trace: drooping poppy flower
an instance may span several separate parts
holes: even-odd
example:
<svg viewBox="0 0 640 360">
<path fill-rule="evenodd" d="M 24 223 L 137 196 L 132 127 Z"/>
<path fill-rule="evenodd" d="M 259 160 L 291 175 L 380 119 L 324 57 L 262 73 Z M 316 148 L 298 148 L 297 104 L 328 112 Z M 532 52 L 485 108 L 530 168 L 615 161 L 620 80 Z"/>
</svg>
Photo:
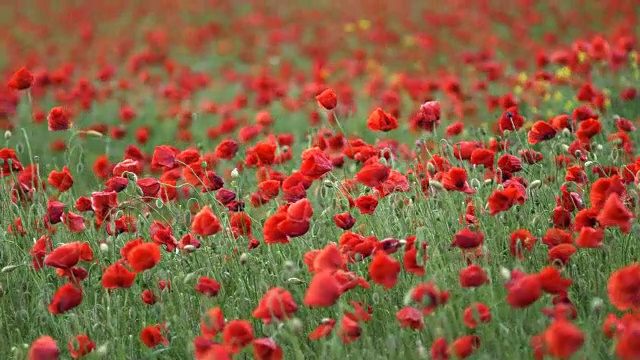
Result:
<svg viewBox="0 0 640 360">
<path fill-rule="evenodd" d="M 512 255 L 522 259 L 523 255 L 523 250 L 528 250 L 526 251 L 531 252 L 536 242 L 536 238 L 527 230 L 523 229 L 518 229 L 510 234 L 510 251 Z"/>
<path fill-rule="evenodd" d="M 421 276 L 425 274 L 425 269 L 424 265 L 428 258 L 426 252 L 422 257 L 422 264 L 418 264 L 418 250 L 415 246 L 411 248 L 406 250 L 403 256 L 403 264 L 406 271 L 416 275 Z"/>
<path fill-rule="evenodd" d="M 463 320 L 466 326 L 472 329 L 476 328 L 480 323 L 487 323 L 491 321 L 491 314 L 490 310 L 488 306 L 482 303 L 475 303 L 465 309 L 463 315 Z"/>
<path fill-rule="evenodd" d="M 640 309 L 640 299 L 637 295 L 640 291 L 640 264 L 634 262 L 634 264 L 621 268 L 612 273 L 608 280 L 607 289 L 610 302 L 620 311 L 625 311 L 631 309 L 636 310 Z"/>
<path fill-rule="evenodd" d="M 333 110 L 337 105 L 337 96 L 334 90 L 330 88 L 327 88 L 315 97 L 315 98 L 320 106 L 327 110 Z"/>
<path fill-rule="evenodd" d="M 129 288 L 132 286 L 136 276 L 136 273 L 130 271 L 124 267 L 121 262 L 115 262 L 106 269 L 103 274 L 102 279 L 102 286 L 106 289 Z"/>
<path fill-rule="evenodd" d="M 16 90 L 25 90 L 30 88 L 34 82 L 34 78 L 33 74 L 24 67 L 22 67 L 14 73 L 10 79 L 7 84 L 9 88 Z"/>
<path fill-rule="evenodd" d="M 48 307 L 49 312 L 53 314 L 58 315 L 70 310 L 78 306 L 82 302 L 83 298 L 82 289 L 79 285 L 72 283 L 67 283 L 58 289 L 54 295 Z"/>
<path fill-rule="evenodd" d="M 162 344 L 166 346 L 170 343 L 166 336 L 166 328 L 164 324 L 160 324 L 156 325 L 149 325 L 145 327 L 141 330 L 139 338 L 148 348 L 152 348 Z"/>
<path fill-rule="evenodd" d="M 374 131 L 378 131 L 387 132 L 396 129 L 398 126 L 398 122 L 396 118 L 392 115 L 383 111 L 382 109 L 378 108 L 370 114 L 370 115 L 367 121 L 367 126 L 370 130 Z"/>
<path fill-rule="evenodd" d="M 396 317 L 399 322 L 401 327 L 408 327 L 414 330 L 420 330 L 424 328 L 423 315 L 421 311 L 413 307 L 409 306 L 405 306 L 396 313 Z"/>
<path fill-rule="evenodd" d="M 336 302 L 342 293 L 341 285 L 340 284 L 330 270 L 327 270 L 316 273 L 310 282 L 304 297 L 304 305 L 311 307 L 330 307 Z"/>
<path fill-rule="evenodd" d="M 386 289 L 390 289 L 397 283 L 399 274 L 401 269 L 400 263 L 392 258 L 383 251 L 378 251 L 375 255 L 373 260 L 370 265 L 369 270 L 369 275 L 374 282 L 381 285 Z"/>
<path fill-rule="evenodd" d="M 70 353 L 72 358 L 76 359 L 84 356 L 96 349 L 96 344 L 90 339 L 88 335 L 84 334 L 80 334 L 73 339 L 68 341 L 68 349 Z"/>
<path fill-rule="evenodd" d="M 245 347 L 251 344 L 254 339 L 253 329 L 250 322 L 243 320 L 233 320 L 226 324 L 223 330 L 222 338 L 224 345 L 228 347 L 234 353 L 238 353 Z"/>
<path fill-rule="evenodd" d="M 194 217 L 191 226 L 192 232 L 197 235 L 204 236 L 214 235 L 219 232 L 222 228 L 220 223 L 217 217 L 213 212 L 209 206 L 204 206 Z"/>
<path fill-rule="evenodd" d="M 29 348 L 28 355 L 28 360 L 58 360 L 59 356 L 59 350 L 56 341 L 52 337 L 48 336 L 42 336 L 37 339 L 33 341 Z"/>
<path fill-rule="evenodd" d="M 260 339 L 256 339 L 252 342 L 254 358 L 257 360 L 279 360 L 283 359 L 283 351 L 279 345 L 271 338 L 262 338 Z"/>
<path fill-rule="evenodd" d="M 464 123 L 459 121 L 458 121 L 449 125 L 445 130 L 445 136 L 446 138 L 450 138 L 460 134 L 464 129 Z"/>
<path fill-rule="evenodd" d="M 48 131 L 63 131 L 69 129 L 71 125 L 71 119 L 70 121 L 71 116 L 69 112 L 66 108 L 62 107 L 55 107 L 51 109 L 49 114 L 47 118 L 48 122 Z"/>
<path fill-rule="evenodd" d="M 270 324 L 273 320 L 282 321 L 288 318 L 298 310 L 298 307 L 293 298 L 290 292 L 282 288 L 276 287 L 272 288 L 263 296 L 258 305 L 251 315 L 254 317 L 260 319 L 266 324 Z"/>
<path fill-rule="evenodd" d="M 220 290 L 220 284 L 215 280 L 208 277 L 202 277 L 198 278 L 198 282 L 195 286 L 195 290 L 200 293 L 209 296 L 213 297 L 217 296 Z"/>
<path fill-rule="evenodd" d="M 126 255 L 127 262 L 131 267 L 137 273 L 153 268 L 160 261 L 161 255 L 159 247 L 156 243 L 151 242 L 140 244 L 132 248 Z"/>
</svg>

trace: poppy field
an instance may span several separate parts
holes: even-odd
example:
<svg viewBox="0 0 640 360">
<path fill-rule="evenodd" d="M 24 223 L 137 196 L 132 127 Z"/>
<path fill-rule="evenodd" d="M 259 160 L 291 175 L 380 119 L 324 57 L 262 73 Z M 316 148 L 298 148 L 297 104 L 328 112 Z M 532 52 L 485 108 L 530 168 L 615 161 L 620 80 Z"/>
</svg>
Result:
<svg viewBox="0 0 640 360">
<path fill-rule="evenodd" d="M 2 3 L 0 111 L 0 348 L 0 359 L 435 359 L 640 359 L 640 157 L 635 145 L 640 119 L 640 4 L 635 0 L 587 1 L 450 1 L 438 3 L 404 0 L 234 1 L 230 0 L 84 1 L 28 0 Z"/>
</svg>

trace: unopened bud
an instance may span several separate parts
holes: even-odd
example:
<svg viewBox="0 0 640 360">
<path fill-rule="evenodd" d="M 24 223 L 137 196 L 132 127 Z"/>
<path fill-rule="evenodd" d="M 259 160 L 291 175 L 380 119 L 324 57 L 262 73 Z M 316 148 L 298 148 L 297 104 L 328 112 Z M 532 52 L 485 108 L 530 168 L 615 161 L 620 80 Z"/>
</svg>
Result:
<svg viewBox="0 0 640 360">
<path fill-rule="evenodd" d="M 243 265 L 247 263 L 249 259 L 249 255 L 246 253 L 242 253 L 239 258 L 239 262 Z"/>
<path fill-rule="evenodd" d="M 501 267 L 500 270 L 500 272 L 503 278 L 507 281 L 509 281 L 511 278 L 511 271 L 508 269 L 504 267 Z"/>
<path fill-rule="evenodd" d="M 231 177 L 236 178 L 240 177 L 239 176 L 239 172 L 237 168 L 234 168 L 231 172 Z"/>
<path fill-rule="evenodd" d="M 109 247 L 108 244 L 105 243 L 101 243 L 99 246 L 99 248 L 101 252 L 105 253 L 109 251 Z"/>
<path fill-rule="evenodd" d="M 540 187 L 542 183 L 540 180 L 533 180 L 529 185 L 529 189 L 535 189 Z"/>
<path fill-rule="evenodd" d="M 445 189 L 443 185 L 438 181 L 433 180 L 429 182 L 429 185 L 435 190 L 440 191 L 444 191 Z"/>
<path fill-rule="evenodd" d="M 4 134 L 4 139 L 7 140 L 11 138 L 12 134 L 13 133 L 9 130 L 6 130 Z"/>
</svg>

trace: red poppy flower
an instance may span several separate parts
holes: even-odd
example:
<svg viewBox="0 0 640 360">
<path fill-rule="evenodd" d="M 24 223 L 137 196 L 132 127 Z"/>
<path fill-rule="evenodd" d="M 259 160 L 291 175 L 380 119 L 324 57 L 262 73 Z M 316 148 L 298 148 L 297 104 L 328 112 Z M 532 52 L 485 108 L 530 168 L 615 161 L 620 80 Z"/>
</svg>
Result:
<svg viewBox="0 0 640 360">
<path fill-rule="evenodd" d="M 425 274 L 425 270 L 424 266 L 428 258 L 425 252 L 422 257 L 422 264 L 418 264 L 418 248 L 414 247 L 406 250 L 403 256 L 403 264 L 406 271 L 416 275 L 421 276 Z"/>
<path fill-rule="evenodd" d="M 340 327 L 338 331 L 338 335 L 340 336 L 343 344 L 347 344 L 356 340 L 360 337 L 361 333 L 361 329 L 359 324 L 356 320 L 349 316 L 345 314 L 341 320 Z"/>
<path fill-rule="evenodd" d="M 400 310 L 396 313 L 396 317 L 399 322 L 401 327 L 408 327 L 414 330 L 422 330 L 424 327 L 423 315 L 421 311 L 413 307 L 410 306 L 406 306 Z"/>
<path fill-rule="evenodd" d="M 631 211 L 625 206 L 617 193 L 611 193 L 605 202 L 597 218 L 599 224 L 604 227 L 619 227 L 623 233 L 629 233 L 632 226 L 632 221 L 635 217 Z"/>
<path fill-rule="evenodd" d="M 163 323 L 157 325 L 150 325 L 143 328 L 140 333 L 140 339 L 148 348 L 152 348 L 161 344 L 166 345 L 170 344 L 165 335 L 166 333 L 166 328 Z"/>
<path fill-rule="evenodd" d="M 398 125 L 397 119 L 392 115 L 383 111 L 382 109 L 378 108 L 372 112 L 367 121 L 367 125 L 370 130 L 374 131 L 378 131 L 387 132 L 396 129 Z"/>
<path fill-rule="evenodd" d="M 549 228 L 546 232 L 542 239 L 544 244 L 546 244 L 550 249 L 561 244 L 573 244 L 573 238 L 570 232 L 561 229 L 553 228 Z"/>
<path fill-rule="evenodd" d="M 447 342 L 444 337 L 440 337 L 433 341 L 430 351 L 431 358 L 434 360 L 449 360 L 449 350 Z"/>
<path fill-rule="evenodd" d="M 475 232 L 467 228 L 465 228 L 454 235 L 454 239 L 451 245 L 453 247 L 458 247 L 462 249 L 469 249 L 478 247 L 484 243 L 484 234 L 481 232 Z"/>
<path fill-rule="evenodd" d="M 487 323 L 491 321 L 491 314 L 490 310 L 488 306 L 482 303 L 475 303 L 465 309 L 463 315 L 463 320 L 466 326 L 472 329 L 476 328 L 479 323 Z"/>
<path fill-rule="evenodd" d="M 304 305 L 311 307 L 330 307 L 336 302 L 342 293 L 341 285 L 340 284 L 330 270 L 327 270 L 316 273 L 310 282 L 304 297 Z"/>
<path fill-rule="evenodd" d="M 214 235 L 219 232 L 222 228 L 220 223 L 217 217 L 213 212 L 209 206 L 204 206 L 194 217 L 191 226 L 192 232 L 197 235 L 204 236 Z"/>
<path fill-rule="evenodd" d="M 250 322 L 243 320 L 232 320 L 224 327 L 222 337 L 223 342 L 233 353 L 237 353 L 250 344 L 254 339 L 253 329 Z"/>
<path fill-rule="evenodd" d="M 137 274 L 128 270 L 123 266 L 121 262 L 116 262 L 108 267 L 104 272 L 102 278 L 102 286 L 106 289 L 129 288 L 131 287 Z"/>
<path fill-rule="evenodd" d="M 610 302 L 620 311 L 625 311 L 631 309 L 636 310 L 640 309 L 640 297 L 636 294 L 640 293 L 640 264 L 635 263 L 628 266 L 617 270 L 609 277 L 607 289 Z"/>
<path fill-rule="evenodd" d="M 315 328 L 308 336 L 310 340 L 315 340 L 328 336 L 333 330 L 336 324 L 336 321 L 332 319 L 325 319 L 322 323 Z"/>
<path fill-rule="evenodd" d="M 476 264 L 472 264 L 465 268 L 460 271 L 459 275 L 461 286 L 464 288 L 478 287 L 489 282 L 488 276 L 483 268 Z"/>
<path fill-rule="evenodd" d="M 557 130 L 550 124 L 544 121 L 538 121 L 534 123 L 532 128 L 528 134 L 528 143 L 532 145 L 538 144 L 540 142 L 544 141 L 549 140 L 555 137 Z"/>
<path fill-rule="evenodd" d="M 558 261 L 560 264 L 565 265 L 567 264 L 571 256 L 577 251 L 576 247 L 571 244 L 559 244 L 549 250 L 548 257 L 550 262 Z"/>
<path fill-rule="evenodd" d="M 216 156 L 221 159 L 232 160 L 235 156 L 238 150 L 239 150 L 239 146 L 237 142 L 231 139 L 225 139 L 219 143 L 216 147 L 215 152 Z"/>
<path fill-rule="evenodd" d="M 338 214 L 333 217 L 334 222 L 336 226 L 344 230 L 348 230 L 352 228 L 355 224 L 356 220 L 355 219 L 349 212 L 345 212 L 345 213 Z"/>
<path fill-rule="evenodd" d="M 478 336 L 470 335 L 465 335 L 455 340 L 452 344 L 449 350 L 450 353 L 455 354 L 458 358 L 463 359 L 468 357 L 472 355 L 474 351 L 480 347 L 480 339 Z"/>
<path fill-rule="evenodd" d="M 390 173 L 390 169 L 386 166 L 378 162 L 371 162 L 366 165 L 355 175 L 354 180 L 366 186 L 371 187 L 375 187 L 381 184 L 388 179 Z"/>
<path fill-rule="evenodd" d="M 275 287 L 272 288 L 263 296 L 258 305 L 251 315 L 254 317 L 260 319 L 266 324 L 270 324 L 275 318 L 278 322 L 288 318 L 298 310 L 298 308 L 290 292 L 282 288 Z"/>
<path fill-rule="evenodd" d="M 153 305 L 158 301 L 157 297 L 153 291 L 149 289 L 145 289 L 141 294 L 141 297 L 143 302 L 148 305 Z"/>
<path fill-rule="evenodd" d="M 504 111 L 500 118 L 498 122 L 500 131 L 502 134 L 506 130 L 512 131 L 516 131 L 522 127 L 524 123 L 524 117 L 519 114 L 517 107 L 511 107 Z"/>
<path fill-rule="evenodd" d="M 470 187 L 467 181 L 467 171 L 463 168 L 456 168 L 454 167 L 445 173 L 442 179 L 442 184 L 445 189 L 449 191 L 458 191 L 463 192 L 467 194 L 475 194 L 476 191 Z"/>
<path fill-rule="evenodd" d="M 580 232 L 578 236 L 575 240 L 577 246 L 581 248 L 597 248 L 602 247 L 602 242 L 604 238 L 604 229 L 596 229 L 586 226 L 580 228 Z"/>
<path fill-rule="evenodd" d="M 72 283 L 67 283 L 58 289 L 54 295 L 48 307 L 49 312 L 53 314 L 58 315 L 70 310 L 78 306 L 83 301 L 82 289 L 79 285 Z"/>
<path fill-rule="evenodd" d="M 319 179 L 325 174 L 329 172 L 334 168 L 331 162 L 327 157 L 323 151 L 316 147 L 307 149 L 301 153 L 302 161 L 300 167 L 300 173 L 303 175 L 312 179 Z"/>
<path fill-rule="evenodd" d="M 517 256 L 518 258 L 522 258 L 523 254 L 523 250 L 528 250 L 526 251 L 531 252 L 536 242 L 536 238 L 527 230 L 523 229 L 519 229 L 510 234 L 510 251 L 513 256 Z"/>
<path fill-rule="evenodd" d="M 252 149 L 257 158 L 258 162 L 258 166 L 266 166 L 274 164 L 275 159 L 276 145 L 269 143 L 260 142 Z"/>
<path fill-rule="evenodd" d="M 86 334 L 80 334 L 73 339 L 68 342 L 68 349 L 70 353 L 72 358 L 76 359 L 84 356 L 96 349 L 95 341 L 94 343 Z"/>
<path fill-rule="evenodd" d="M 392 258 L 383 251 L 377 251 L 370 265 L 369 270 L 369 274 L 372 280 L 376 283 L 382 285 L 385 289 L 389 289 L 396 285 L 401 268 L 400 263 Z"/>
<path fill-rule="evenodd" d="M 52 170 L 48 177 L 48 183 L 58 189 L 58 191 L 63 192 L 67 191 L 73 184 L 73 178 L 67 166 L 64 166 L 61 172 L 54 170 Z"/>
<path fill-rule="evenodd" d="M 445 129 L 445 136 L 446 138 L 450 138 L 460 134 L 463 131 L 464 127 L 464 123 L 458 121 L 451 124 Z"/>
<path fill-rule="evenodd" d="M 544 332 L 543 336 L 546 353 L 557 358 L 569 358 L 581 348 L 585 340 L 584 335 L 580 329 L 566 320 L 560 319 L 556 319 L 552 323 Z"/>
<path fill-rule="evenodd" d="M 71 115 L 68 110 L 62 107 L 55 107 L 51 109 L 49 114 L 47 118 L 48 122 L 48 131 L 63 131 L 69 129 L 71 125 L 70 119 Z"/>
<path fill-rule="evenodd" d="M 487 149 L 481 148 L 476 148 L 471 154 L 470 161 L 472 165 L 482 165 L 488 169 L 493 169 L 495 156 L 495 152 Z"/>
<path fill-rule="evenodd" d="M 318 272 L 326 270 L 330 270 L 334 271 L 339 270 L 347 271 L 346 263 L 344 257 L 338 248 L 334 243 L 329 244 L 323 249 L 316 253 L 313 259 L 313 272 Z"/>
<path fill-rule="evenodd" d="M 378 204 L 377 198 L 371 195 L 363 195 L 355 199 L 355 205 L 359 210 L 363 214 L 373 214 Z"/>
<path fill-rule="evenodd" d="M 254 340 L 252 344 L 253 348 L 254 359 L 259 360 L 279 360 L 283 359 L 283 352 L 280 346 L 271 338 L 263 338 Z"/>
<path fill-rule="evenodd" d="M 214 308 L 210 309 L 205 313 L 205 318 L 201 321 L 200 326 L 200 330 L 203 336 L 209 338 L 213 338 L 224 329 L 225 325 L 225 320 L 222 311 L 218 306 Z"/>
<path fill-rule="evenodd" d="M 337 105 L 337 96 L 333 89 L 328 88 L 323 91 L 315 97 L 315 98 L 320 106 L 327 110 L 333 110 Z"/>
<path fill-rule="evenodd" d="M 213 279 L 206 277 L 200 277 L 197 284 L 195 286 L 195 290 L 200 293 L 213 297 L 217 296 L 220 289 L 220 284 Z"/>
<path fill-rule="evenodd" d="M 538 275 L 542 288 L 546 292 L 552 294 L 560 294 L 566 292 L 569 287 L 572 283 L 572 279 L 563 279 L 559 270 L 554 267 L 548 266 L 541 270 Z"/>
<path fill-rule="evenodd" d="M 49 336 L 41 336 L 33 342 L 29 348 L 28 355 L 28 360 L 58 360 L 59 356 L 59 350 L 57 344 L 53 338 Z"/>
<path fill-rule="evenodd" d="M 60 246 L 51 252 L 45 259 L 44 264 L 50 266 L 62 269 L 68 269 L 76 265 L 80 260 L 89 261 L 93 261 L 93 253 L 91 248 L 88 243 L 72 242 Z"/>
<path fill-rule="evenodd" d="M 517 272 L 515 269 L 511 275 L 511 279 L 505 285 L 508 291 L 507 297 L 507 301 L 512 308 L 525 308 L 532 304 L 542 296 L 542 285 L 538 275 L 529 275 Z"/>
<path fill-rule="evenodd" d="M 150 243 L 145 243 L 137 245 L 127 252 L 126 257 L 127 262 L 135 272 L 141 272 L 152 268 L 160 261 L 161 257 L 159 246 L 152 242 Z"/>
<path fill-rule="evenodd" d="M 16 90 L 23 90 L 27 89 L 31 87 L 34 81 L 34 77 L 32 73 L 28 71 L 25 67 L 22 67 L 14 73 L 10 79 L 7 84 L 9 88 Z"/>
</svg>

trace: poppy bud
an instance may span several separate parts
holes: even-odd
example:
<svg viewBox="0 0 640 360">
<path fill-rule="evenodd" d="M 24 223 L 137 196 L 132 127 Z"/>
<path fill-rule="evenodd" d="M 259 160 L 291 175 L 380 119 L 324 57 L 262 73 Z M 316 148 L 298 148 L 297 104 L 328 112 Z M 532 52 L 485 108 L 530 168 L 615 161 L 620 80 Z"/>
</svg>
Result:
<svg viewBox="0 0 640 360">
<path fill-rule="evenodd" d="M 242 253 L 239 258 L 239 262 L 243 265 L 247 263 L 249 257 L 247 253 Z"/>
<path fill-rule="evenodd" d="M 7 140 L 11 138 L 12 134 L 13 133 L 9 130 L 6 130 L 4 134 L 4 139 Z"/>
<path fill-rule="evenodd" d="M 238 178 L 239 176 L 239 172 L 237 168 L 234 168 L 231 172 L 231 177 L 234 178 Z"/>
</svg>

